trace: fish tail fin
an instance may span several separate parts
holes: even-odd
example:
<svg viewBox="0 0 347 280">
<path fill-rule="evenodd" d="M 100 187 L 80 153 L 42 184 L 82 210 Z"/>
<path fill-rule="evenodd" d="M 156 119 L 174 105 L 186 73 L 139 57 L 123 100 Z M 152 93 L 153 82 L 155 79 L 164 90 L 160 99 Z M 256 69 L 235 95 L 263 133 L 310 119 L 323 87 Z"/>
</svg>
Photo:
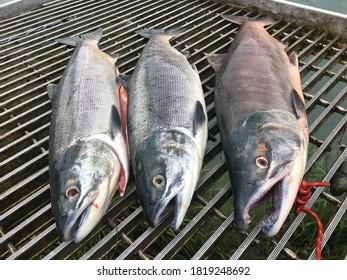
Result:
<svg viewBox="0 0 347 280">
<path fill-rule="evenodd" d="M 77 46 L 77 44 L 85 40 L 91 40 L 96 41 L 96 45 L 99 42 L 102 36 L 103 32 L 102 28 L 98 28 L 98 29 L 92 32 L 86 33 L 78 36 L 61 38 L 55 40 L 59 43 L 75 47 Z"/>
<path fill-rule="evenodd" d="M 272 17 L 255 18 L 249 18 L 245 16 L 224 15 L 221 15 L 223 18 L 227 20 L 236 24 L 241 25 L 246 22 L 257 22 L 261 23 L 264 27 L 272 24 L 276 22 Z"/>
<path fill-rule="evenodd" d="M 170 29 L 168 30 L 160 29 L 141 29 L 134 32 L 138 34 L 145 38 L 151 38 L 151 37 L 160 35 L 169 37 L 169 39 L 182 34 L 186 31 L 184 28 L 178 28 L 174 29 Z"/>
</svg>

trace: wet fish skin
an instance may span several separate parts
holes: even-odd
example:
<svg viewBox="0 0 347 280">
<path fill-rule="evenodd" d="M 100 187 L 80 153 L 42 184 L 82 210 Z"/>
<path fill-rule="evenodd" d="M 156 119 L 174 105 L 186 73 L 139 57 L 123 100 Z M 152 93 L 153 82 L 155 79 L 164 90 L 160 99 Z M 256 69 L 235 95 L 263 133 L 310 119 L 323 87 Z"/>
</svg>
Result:
<svg viewBox="0 0 347 280">
<path fill-rule="evenodd" d="M 190 66 L 185 56 L 184 56 L 169 44 L 169 39 L 181 33 L 181 30 L 139 30 L 138 34 L 149 39 L 138 61 L 131 79 L 130 84 L 128 115 L 128 127 L 130 154 L 138 197 L 141 203 L 146 218 L 150 226 L 155 227 L 170 209 L 170 207 L 175 207 L 175 217 L 171 227 L 176 230 L 180 227 L 193 195 L 199 176 L 207 140 L 207 113 L 198 72 Z"/>
<path fill-rule="evenodd" d="M 125 136 L 123 127 L 126 121 L 120 111 L 119 83 L 117 79 L 119 73 L 115 65 L 116 59 L 101 51 L 97 45 L 102 35 L 102 29 L 76 37 L 57 39 L 59 43 L 70 45 L 76 47 L 65 69 L 61 79 L 57 85 L 48 85 L 48 94 L 51 100 L 52 108 L 49 143 L 50 147 L 49 158 L 49 168 L 51 191 L 51 200 L 58 233 L 62 240 L 67 241 L 73 239 L 76 243 L 84 239 L 101 219 L 117 189 L 123 195 L 128 178 L 129 170 L 129 161 Z"/>
<path fill-rule="evenodd" d="M 229 49 L 227 54 L 208 54 L 208 60 L 216 72 L 215 103 L 218 124 L 229 173 L 232 183 L 235 214 L 235 224 L 240 231 L 245 231 L 248 227 L 250 220 L 249 212 L 251 208 L 257 207 L 266 197 L 272 194 L 273 200 L 273 213 L 263 226 L 263 232 L 269 236 L 277 234 L 285 220 L 293 204 L 304 173 L 307 155 L 308 139 L 308 128 L 303 95 L 301 87 L 297 56 L 294 52 L 288 57 L 284 50 L 284 45 L 271 36 L 263 27 L 274 22 L 268 18 L 257 20 L 252 20 L 241 17 L 223 16 L 228 20 L 241 25 Z"/>
</svg>

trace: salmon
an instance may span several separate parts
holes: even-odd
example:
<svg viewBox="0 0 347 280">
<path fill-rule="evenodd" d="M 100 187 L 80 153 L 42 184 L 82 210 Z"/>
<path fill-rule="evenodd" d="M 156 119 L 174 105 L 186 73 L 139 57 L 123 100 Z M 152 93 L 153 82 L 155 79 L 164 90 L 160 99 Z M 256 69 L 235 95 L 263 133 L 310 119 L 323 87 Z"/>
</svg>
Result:
<svg viewBox="0 0 347 280">
<path fill-rule="evenodd" d="M 137 63 L 130 82 L 130 90 L 128 104 L 128 129 L 130 153 L 137 193 L 146 218 L 151 227 L 156 227 L 161 220 L 173 209 L 175 216 L 171 226 L 175 231 L 180 227 L 192 199 L 199 177 L 207 141 L 207 113 L 200 79 L 197 70 L 191 66 L 184 55 L 170 45 L 169 39 L 180 34 L 181 29 L 169 30 L 144 29 L 136 32 L 140 35 L 149 39 Z"/>
<path fill-rule="evenodd" d="M 123 196 L 128 179 L 130 166 L 126 136 L 126 114 L 122 100 L 126 100 L 126 93 L 119 80 L 119 72 L 115 65 L 116 58 L 101 51 L 97 45 L 102 35 L 102 28 L 93 32 L 74 37 L 56 39 L 60 43 L 76 47 L 65 69 L 61 79 L 57 85 L 48 84 L 48 93 L 52 106 L 49 141 L 49 171 L 51 191 L 51 201 L 58 233 L 62 240 L 67 241 L 72 239 L 76 242 L 79 242 L 88 235 L 104 215 L 117 189 Z"/>
<path fill-rule="evenodd" d="M 232 185 L 235 220 L 236 227 L 243 232 L 247 230 L 250 222 L 250 209 L 258 207 L 263 200 L 271 196 L 273 205 L 270 216 L 264 223 L 262 230 L 266 235 L 271 236 L 277 234 L 288 216 L 296 196 L 303 177 L 307 158 L 308 140 L 308 127 L 298 65 L 298 59 L 296 54 L 292 53 L 288 56 L 285 51 L 285 45 L 274 38 L 265 30 L 264 26 L 274 23 L 273 19 L 265 18 L 253 20 L 248 18 L 223 15 L 226 20 L 241 25 L 227 53 L 223 54 L 207 54 L 207 59 L 215 71 L 215 107 L 221 140 Z"/>
</svg>

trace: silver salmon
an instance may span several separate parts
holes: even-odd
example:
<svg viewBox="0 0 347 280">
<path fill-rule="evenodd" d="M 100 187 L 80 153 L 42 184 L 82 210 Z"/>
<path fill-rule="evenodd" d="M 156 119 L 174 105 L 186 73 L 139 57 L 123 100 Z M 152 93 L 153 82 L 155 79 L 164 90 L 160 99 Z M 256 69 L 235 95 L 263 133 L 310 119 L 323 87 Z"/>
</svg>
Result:
<svg viewBox="0 0 347 280">
<path fill-rule="evenodd" d="M 102 30 L 98 29 L 94 32 L 85 34 L 78 37 L 70 37 L 56 40 L 60 43 L 76 47 L 58 85 L 48 85 L 48 93 L 52 106 L 52 111 L 50 129 L 49 171 L 51 190 L 51 201 L 58 233 L 65 242 L 72 239 L 76 242 L 81 241 L 95 226 L 101 219 L 108 207 L 117 189 L 123 196 L 129 175 L 129 163 L 128 148 L 126 142 L 126 117 L 123 110 L 126 97 L 118 78 L 119 74 L 115 64 L 116 59 L 101 51 L 97 45 L 102 35 Z"/>
<path fill-rule="evenodd" d="M 223 54 L 212 54 L 208 55 L 209 62 L 216 72 L 215 83 L 215 106 L 222 144 L 232 184 L 235 220 L 235 224 L 240 231 L 246 231 L 250 221 L 249 209 L 256 207 L 267 197 L 272 195 L 273 204 L 272 213 L 263 226 L 262 231 L 269 236 L 277 234 L 288 215 L 293 204 L 303 177 L 307 157 L 308 141 L 308 128 L 303 94 L 301 87 L 297 56 L 294 52 L 288 56 L 284 49 L 284 45 L 271 36 L 263 27 L 274 22 L 271 18 L 254 20 L 227 15 L 225 19 L 241 25 L 227 53 Z"/>
<path fill-rule="evenodd" d="M 197 184 L 202 164 L 207 141 L 207 114 L 201 84 L 197 70 L 193 68 L 182 54 L 170 45 L 169 39 L 174 36 L 180 34 L 180 30 L 146 30 L 138 30 L 137 33 L 149 39 L 138 61 L 130 83 L 128 110 L 128 128 L 130 153 L 133 171 L 135 177 L 138 196 L 146 218 L 150 226 L 155 227 L 167 212 L 174 207 L 175 217 L 171 227 L 176 230 L 180 227 L 190 203 Z"/>
</svg>

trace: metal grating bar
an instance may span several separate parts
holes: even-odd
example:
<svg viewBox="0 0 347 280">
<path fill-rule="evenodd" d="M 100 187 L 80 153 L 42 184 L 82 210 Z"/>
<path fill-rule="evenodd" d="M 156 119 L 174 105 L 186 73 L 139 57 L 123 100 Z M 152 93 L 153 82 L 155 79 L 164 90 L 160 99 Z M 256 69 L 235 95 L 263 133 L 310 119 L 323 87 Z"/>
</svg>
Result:
<svg viewBox="0 0 347 280">
<path fill-rule="evenodd" d="M 233 213 L 230 184 L 220 142 L 213 101 L 214 87 L 214 72 L 207 62 L 205 53 L 219 53 L 226 52 L 237 31 L 237 26 L 221 18 L 220 14 L 246 15 L 252 17 L 264 16 L 249 9 L 207 1 L 197 0 L 148 0 L 78 1 L 65 0 L 50 3 L 37 10 L 0 22 L 0 134 L 0 259 L 195 259 L 218 258 L 229 259 L 252 258 L 254 246 L 270 246 L 270 253 L 254 257 L 265 259 L 285 258 L 298 259 L 303 257 L 295 249 L 293 241 L 300 233 L 298 229 L 305 215 L 290 215 L 282 231 L 274 238 L 265 238 L 260 229 L 267 212 L 254 220 L 248 234 L 240 234 L 233 229 Z M 168 28 L 185 27 L 185 33 L 171 42 L 176 49 L 189 51 L 188 61 L 197 67 L 201 78 L 208 110 L 210 140 L 209 140 L 199 184 L 181 230 L 175 233 L 170 229 L 171 213 L 154 229 L 148 228 L 136 197 L 132 179 L 123 198 L 117 196 L 102 220 L 88 237 L 80 243 L 62 242 L 58 239 L 49 201 L 48 168 L 48 136 L 50 109 L 46 86 L 59 80 L 73 50 L 57 44 L 52 39 L 84 33 L 102 26 L 104 34 L 99 47 L 109 53 L 119 53 L 118 67 L 122 73 L 131 74 L 139 55 L 147 41 L 134 33 L 138 28 Z M 279 19 L 266 29 L 278 39 L 288 44 L 287 51 L 298 53 L 310 127 L 310 143 L 313 148 L 305 172 L 306 176 L 310 176 L 326 155 L 330 156 L 329 165 L 319 179 L 330 179 L 345 158 L 347 141 L 343 133 L 346 125 L 347 63 L 346 41 L 334 35 L 291 22 L 285 22 Z M 336 198 L 320 188 L 316 188 L 307 207 L 314 207 L 324 200 L 334 211 L 325 221 L 326 227 L 322 246 L 333 246 L 329 243 L 346 217 L 346 195 Z M 306 258 L 315 258 L 312 248 Z"/>
<path fill-rule="evenodd" d="M 223 199 L 224 200 L 226 196 L 230 195 L 231 188 L 230 184 L 228 184 L 203 208 L 189 223 L 183 230 L 179 232 L 179 233 L 154 259 L 157 260 L 170 258 L 175 252 L 178 248 L 183 246 L 187 240 L 187 237 L 190 238 L 195 234 L 198 228 L 202 226 L 207 220 L 210 213 L 213 208 L 217 207 L 218 203 Z"/>
<path fill-rule="evenodd" d="M 244 241 L 237 249 L 230 259 L 232 260 L 239 259 L 241 256 L 245 251 L 251 244 L 255 238 L 260 232 L 263 225 L 266 220 L 270 217 L 271 213 L 270 210 L 263 218 L 263 220 L 261 220 L 247 237 Z"/>
<path fill-rule="evenodd" d="M 333 78 L 329 80 L 329 82 L 324 85 L 312 99 L 308 102 L 307 101 L 306 107 L 307 109 L 314 105 L 314 102 L 319 98 L 326 92 L 337 82 L 339 77 L 341 77 L 346 71 L 347 67 L 345 64 L 333 77 Z"/>
<path fill-rule="evenodd" d="M 199 250 L 192 258 L 192 260 L 203 259 L 212 251 L 214 246 L 222 239 L 226 232 L 231 226 L 232 223 L 234 219 L 234 213 L 233 211 L 214 233 L 205 243 Z"/>
<path fill-rule="evenodd" d="M 347 91 L 347 85 L 341 91 L 329 105 L 320 115 L 309 127 L 309 131 L 312 132 L 323 120 L 328 114 L 332 112 L 332 110 L 344 97 Z M 345 70 L 347 69 L 347 67 L 346 66 L 346 68 L 341 68 Z"/>
<path fill-rule="evenodd" d="M 322 67 L 307 81 L 302 85 L 303 90 L 304 90 L 319 79 L 329 68 L 330 66 L 335 64 L 346 51 L 347 47 L 345 47 L 340 50 L 332 57 L 328 60 L 326 64 Z M 313 103 L 312 99 L 311 101 L 310 99 L 310 103 Z M 308 104 L 307 107 L 310 107 Z M 342 70 L 342 72 L 341 75 L 343 72 Z"/>
<path fill-rule="evenodd" d="M 130 215 L 117 227 L 108 235 L 100 242 L 86 253 L 85 255 L 81 257 L 82 261 L 84 259 L 88 259 L 99 251 L 97 250 L 101 248 L 106 245 L 104 244 L 109 244 L 111 241 L 116 239 L 116 235 L 124 230 L 124 228 L 128 225 L 129 225 L 137 219 L 139 219 L 142 213 L 142 208 L 139 207 Z"/>
</svg>

